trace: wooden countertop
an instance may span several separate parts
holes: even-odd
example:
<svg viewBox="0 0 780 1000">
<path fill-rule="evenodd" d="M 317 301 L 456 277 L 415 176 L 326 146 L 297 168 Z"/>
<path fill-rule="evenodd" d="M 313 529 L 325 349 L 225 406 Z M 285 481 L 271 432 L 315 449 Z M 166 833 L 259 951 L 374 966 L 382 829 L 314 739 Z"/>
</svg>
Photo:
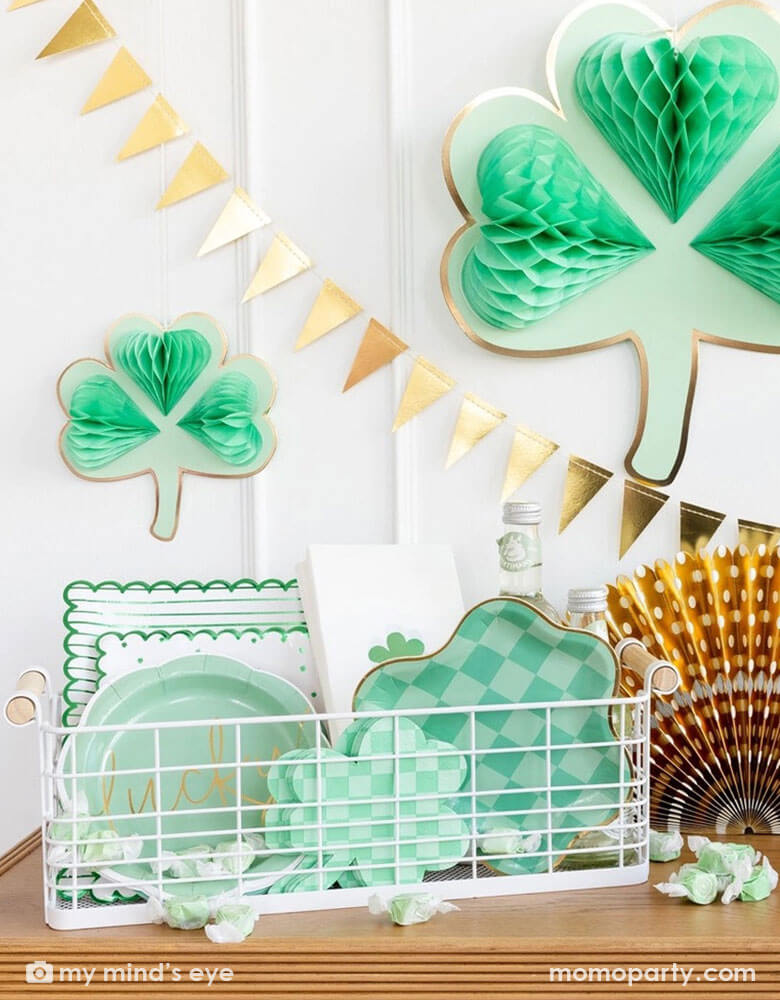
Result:
<svg viewBox="0 0 780 1000">
<path fill-rule="evenodd" d="M 611 996 L 667 997 L 681 995 L 731 997 L 780 997 L 780 890 L 761 903 L 700 906 L 662 896 L 651 887 L 691 857 L 666 865 L 652 865 L 650 883 L 631 887 L 460 901 L 460 912 L 437 916 L 426 924 L 401 929 L 361 908 L 261 917 L 252 936 L 240 945 L 215 946 L 200 931 L 182 932 L 152 925 L 59 933 L 43 925 L 40 852 L 36 849 L 0 877 L 0 996 L 61 998 L 79 996 L 102 1000 L 109 997 L 256 997 L 291 1000 L 381 997 L 386 1000 L 423 996 L 444 1000 L 462 996 L 485 998 Z M 665 968 L 666 982 L 646 980 L 631 987 L 603 980 L 550 982 L 550 966 L 569 968 L 575 978 L 585 969 L 643 969 L 652 978 Z M 103 983 L 103 967 L 130 963 L 139 968 L 168 964 L 165 983 Z M 26 985 L 23 966 L 34 960 L 47 960 L 56 967 L 53 985 Z M 98 969 L 92 984 L 57 982 L 60 966 Z M 194 967 L 232 970 L 230 981 L 216 979 L 211 986 L 187 978 Z M 750 841 L 780 869 L 780 837 L 750 837 Z M 735 984 L 722 978 L 734 978 L 734 968 L 753 968 L 756 980 Z M 683 986 L 682 971 L 694 968 L 687 986 Z M 172 982 L 173 968 L 180 970 L 181 981 Z M 705 973 L 722 979 L 706 983 Z"/>
</svg>

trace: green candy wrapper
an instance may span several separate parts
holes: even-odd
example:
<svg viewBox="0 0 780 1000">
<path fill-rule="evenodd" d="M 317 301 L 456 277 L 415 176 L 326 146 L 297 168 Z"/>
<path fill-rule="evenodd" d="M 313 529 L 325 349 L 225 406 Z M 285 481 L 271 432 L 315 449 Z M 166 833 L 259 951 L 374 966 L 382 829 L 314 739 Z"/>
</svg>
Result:
<svg viewBox="0 0 780 1000">
<path fill-rule="evenodd" d="M 696 865 L 684 866 L 682 873 L 673 873 L 670 877 L 669 882 L 656 884 L 655 888 L 662 893 L 673 897 L 686 898 L 692 902 L 701 905 L 706 905 L 714 901 L 718 894 L 718 879 L 713 873 L 703 871 Z"/>
<path fill-rule="evenodd" d="M 740 901 L 746 902 L 751 901 L 759 901 L 768 897 L 778 884 L 778 874 L 765 856 L 762 865 L 754 867 L 750 876 L 745 882 L 738 897 Z"/>
<path fill-rule="evenodd" d="M 482 835 L 478 837 L 478 846 L 481 853 L 489 855 L 500 854 L 513 855 L 537 852 L 541 845 L 541 833 L 533 833 L 525 835 L 514 826 L 497 827 L 488 827 Z"/>
<path fill-rule="evenodd" d="M 221 905 L 216 911 L 215 923 L 206 925 L 205 932 L 210 941 L 220 944 L 241 942 L 252 933 L 257 918 L 257 914 L 251 905 L 243 903 L 229 903 Z"/>
<path fill-rule="evenodd" d="M 716 875 L 735 875 L 738 870 L 743 870 L 746 863 L 751 867 L 759 863 L 760 855 L 751 845 L 745 844 L 713 842 L 705 837 L 689 836 L 688 845 L 692 852 L 696 855 L 699 868 Z"/>
<path fill-rule="evenodd" d="M 669 832 L 658 832 L 650 829 L 649 838 L 649 860 L 655 862 L 669 862 L 680 857 L 683 845 L 683 839 L 679 831 Z"/>
<path fill-rule="evenodd" d="M 417 894 L 400 894 L 388 900 L 383 899 L 379 894 L 372 895 L 368 901 L 369 912 L 375 915 L 387 913 L 395 925 L 406 926 L 428 921 L 437 913 L 444 913 L 454 911 L 458 909 L 454 904 L 441 900 L 427 892 Z"/>
<path fill-rule="evenodd" d="M 147 903 L 152 923 L 165 923 L 173 929 L 190 930 L 204 927 L 210 918 L 210 909 L 208 900 L 202 896 L 185 899 L 171 898 L 162 903 L 155 896 L 149 896 Z"/>
</svg>

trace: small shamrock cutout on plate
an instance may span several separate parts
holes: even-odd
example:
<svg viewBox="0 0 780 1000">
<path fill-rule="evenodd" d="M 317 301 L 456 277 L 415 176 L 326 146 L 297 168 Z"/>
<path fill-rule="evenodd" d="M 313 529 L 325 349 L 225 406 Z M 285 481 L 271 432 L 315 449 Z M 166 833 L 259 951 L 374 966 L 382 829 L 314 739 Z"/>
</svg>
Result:
<svg viewBox="0 0 780 1000">
<path fill-rule="evenodd" d="M 441 265 L 446 302 L 462 330 L 476 343 L 499 354 L 534 357 L 564 355 L 630 341 L 637 353 L 640 393 L 636 430 L 625 461 L 629 474 L 659 485 L 673 481 L 684 456 L 696 383 L 700 342 L 780 354 L 780 181 L 778 71 L 780 64 L 780 21 L 766 5 L 740 2 L 713 4 L 676 29 L 647 7 L 607 0 L 588 0 L 572 12 L 554 35 L 547 54 L 549 97 L 516 87 L 503 87 L 471 101 L 454 119 L 445 138 L 444 165 L 448 189 L 465 222 L 449 240 Z"/>
<path fill-rule="evenodd" d="M 214 320 L 203 314 L 182 315 L 167 331 L 143 316 L 131 315 L 120 320 L 109 333 L 106 344 L 107 363 L 94 359 L 78 360 L 61 374 L 57 393 L 68 420 L 60 435 L 60 451 L 70 469 L 84 479 L 110 481 L 151 474 L 155 481 L 157 497 L 152 534 L 163 541 L 174 537 L 178 522 L 183 473 L 217 477 L 240 478 L 256 474 L 270 461 L 276 446 L 275 430 L 267 417 L 275 395 L 275 382 L 262 360 L 245 354 L 226 362 L 227 340 Z"/>
<path fill-rule="evenodd" d="M 275 850 L 292 848 L 305 854 L 304 869 L 322 851 L 324 871 L 323 887 L 333 885 L 345 872 L 365 886 L 420 882 L 427 871 L 445 870 L 461 859 L 469 848 L 469 825 L 450 808 L 451 797 L 460 790 L 467 776 L 467 759 L 450 744 L 426 737 L 421 728 L 408 717 L 360 720 L 347 727 L 335 749 L 323 748 L 319 767 L 316 762 L 317 750 L 294 750 L 280 757 L 271 768 L 267 782 L 275 805 L 265 812 L 265 833 L 268 846 Z M 318 889 L 318 873 L 302 876 L 295 889 Z"/>
<path fill-rule="evenodd" d="M 378 664 L 391 659 L 421 655 L 424 651 L 424 645 L 422 641 L 416 638 L 408 639 L 400 632 L 395 631 L 387 635 L 384 646 L 376 645 L 369 650 L 368 657 L 371 662 Z"/>
</svg>

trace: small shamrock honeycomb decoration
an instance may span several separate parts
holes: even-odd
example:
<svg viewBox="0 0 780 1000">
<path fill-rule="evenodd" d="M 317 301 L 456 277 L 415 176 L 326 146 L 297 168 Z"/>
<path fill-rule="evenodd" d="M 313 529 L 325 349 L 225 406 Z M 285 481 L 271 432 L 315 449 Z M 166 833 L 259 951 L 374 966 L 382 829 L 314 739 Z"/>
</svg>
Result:
<svg viewBox="0 0 780 1000">
<path fill-rule="evenodd" d="M 260 359 L 245 355 L 226 362 L 227 341 L 214 320 L 202 314 L 181 316 L 167 331 L 143 316 L 131 315 L 119 321 L 109 333 L 106 345 L 107 362 L 91 359 L 77 361 L 64 371 L 58 383 L 59 399 L 68 419 L 60 437 L 60 451 L 71 471 L 85 479 L 109 481 L 149 474 L 154 478 L 157 498 L 151 533 L 160 540 L 171 540 L 177 529 L 184 472 L 205 476 L 239 478 L 256 474 L 270 461 L 276 446 L 276 434 L 267 416 L 276 392 L 273 377 Z"/>
</svg>

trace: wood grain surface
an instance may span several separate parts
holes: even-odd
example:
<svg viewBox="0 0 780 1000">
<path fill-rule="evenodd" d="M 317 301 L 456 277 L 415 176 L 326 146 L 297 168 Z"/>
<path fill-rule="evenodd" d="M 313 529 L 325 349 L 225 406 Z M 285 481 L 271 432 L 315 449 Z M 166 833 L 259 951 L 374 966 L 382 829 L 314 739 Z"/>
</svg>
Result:
<svg viewBox="0 0 780 1000">
<path fill-rule="evenodd" d="M 0 997 L 92 998 L 125 997 L 259 997 L 275 1000 L 378 997 L 384 1000 L 533 997 L 636 996 L 644 999 L 674 996 L 780 998 L 780 890 L 766 901 L 748 904 L 698 906 L 663 896 L 651 887 L 691 856 L 669 865 L 652 865 L 650 883 L 632 887 L 461 901 L 459 912 L 438 916 L 428 923 L 402 929 L 358 909 L 261 917 L 252 936 L 240 945 L 213 946 L 201 931 L 181 932 L 154 925 L 66 932 L 54 931 L 43 925 L 40 852 L 35 850 L 0 877 Z M 165 983 L 103 982 L 104 967 L 126 967 L 129 961 L 136 968 L 164 967 Z M 46 960 L 55 966 L 55 983 L 48 985 L 26 985 L 24 966 L 32 960 Z M 611 977 L 618 970 L 666 970 L 666 981 L 614 982 Z M 97 969 L 92 984 L 56 981 L 62 966 Z M 780 867 L 780 837 L 751 837 L 750 841 Z M 192 982 L 190 969 L 231 969 L 231 981 Z M 567 968 L 574 977 L 593 967 L 590 981 L 550 981 L 550 967 Z M 748 982 L 706 981 L 705 976 L 733 977 L 735 968 L 754 970 Z M 682 969 L 693 970 L 687 985 L 682 982 Z M 172 982 L 173 968 L 179 969 L 181 980 Z"/>
</svg>

